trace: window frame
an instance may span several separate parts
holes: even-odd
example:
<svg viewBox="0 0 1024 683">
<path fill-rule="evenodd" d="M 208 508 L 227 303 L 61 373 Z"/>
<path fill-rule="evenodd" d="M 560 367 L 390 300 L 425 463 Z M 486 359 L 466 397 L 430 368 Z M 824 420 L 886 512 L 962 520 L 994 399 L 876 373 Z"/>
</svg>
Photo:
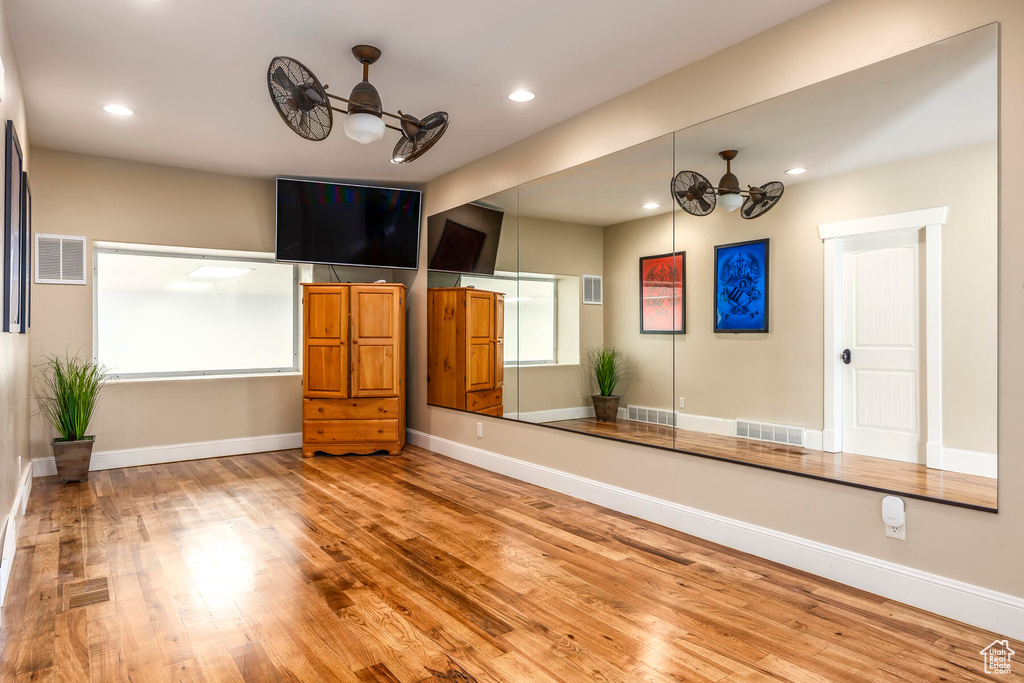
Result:
<svg viewBox="0 0 1024 683">
<path fill-rule="evenodd" d="M 203 259 L 249 263 L 271 263 L 290 266 L 292 270 L 292 365 L 287 367 L 195 370 L 159 372 L 125 373 L 112 372 L 108 376 L 111 381 L 153 380 L 168 379 L 196 379 L 214 377 L 242 377 L 286 375 L 301 373 L 299 352 L 300 348 L 300 332 L 301 306 L 299 294 L 299 270 L 297 264 L 276 262 L 273 252 L 248 252 L 200 248 L 172 247 L 122 244 L 98 241 L 93 243 L 92 256 L 92 283 L 93 361 L 99 365 L 99 304 L 98 255 L 104 253 L 143 256 L 158 256 L 174 258 Z"/>
</svg>

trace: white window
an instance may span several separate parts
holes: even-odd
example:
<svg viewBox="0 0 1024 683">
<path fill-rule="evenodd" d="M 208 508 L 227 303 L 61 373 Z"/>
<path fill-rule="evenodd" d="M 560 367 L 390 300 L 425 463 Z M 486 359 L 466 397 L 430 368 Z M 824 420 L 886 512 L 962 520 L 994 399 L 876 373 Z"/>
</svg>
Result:
<svg viewBox="0 0 1024 683">
<path fill-rule="evenodd" d="M 554 276 L 536 275 L 506 275 L 498 273 L 495 277 L 461 276 L 460 286 L 472 286 L 482 290 L 505 293 L 505 336 L 504 349 L 506 365 L 549 364 L 556 362 L 556 335 L 557 323 L 556 280 Z"/>
<path fill-rule="evenodd" d="M 234 252 L 203 250 L 189 252 L 141 251 L 107 245 L 96 248 L 94 256 L 94 338 L 96 359 L 119 378 L 282 372 L 297 371 L 297 273 L 294 265 L 274 263 L 272 255 L 239 256 Z"/>
</svg>

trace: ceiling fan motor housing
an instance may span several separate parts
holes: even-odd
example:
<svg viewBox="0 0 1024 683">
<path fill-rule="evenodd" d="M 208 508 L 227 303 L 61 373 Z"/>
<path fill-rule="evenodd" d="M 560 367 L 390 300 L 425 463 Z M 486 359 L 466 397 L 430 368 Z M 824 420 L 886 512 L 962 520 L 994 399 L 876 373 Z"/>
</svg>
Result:
<svg viewBox="0 0 1024 683">
<path fill-rule="evenodd" d="M 738 150 L 726 150 L 719 153 L 719 156 L 726 161 L 727 167 L 727 171 L 721 178 L 718 185 L 719 194 L 740 194 L 741 190 L 737 176 L 731 172 L 731 162 L 738 154 Z"/>
<path fill-rule="evenodd" d="M 354 87 L 349 97 L 348 114 L 354 114 L 361 113 L 370 114 L 378 117 L 382 116 L 382 106 L 381 99 L 377 90 L 369 81 L 363 80 Z"/>
</svg>

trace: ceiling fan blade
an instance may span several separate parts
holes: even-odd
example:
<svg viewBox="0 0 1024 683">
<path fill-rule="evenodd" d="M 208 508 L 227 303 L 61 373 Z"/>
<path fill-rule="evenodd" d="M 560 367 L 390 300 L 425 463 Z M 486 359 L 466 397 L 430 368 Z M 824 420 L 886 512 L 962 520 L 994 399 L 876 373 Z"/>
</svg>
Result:
<svg viewBox="0 0 1024 683">
<path fill-rule="evenodd" d="M 290 95 L 295 86 L 295 85 L 291 80 L 283 67 L 278 66 L 272 74 L 272 81 L 278 86 L 284 90 Z"/>
</svg>

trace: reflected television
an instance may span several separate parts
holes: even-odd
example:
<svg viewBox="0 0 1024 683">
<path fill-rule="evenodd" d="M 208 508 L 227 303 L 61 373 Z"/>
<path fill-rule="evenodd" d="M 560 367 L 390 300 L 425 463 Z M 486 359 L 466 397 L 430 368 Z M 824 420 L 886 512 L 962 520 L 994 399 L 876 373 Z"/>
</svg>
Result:
<svg viewBox="0 0 1024 683">
<path fill-rule="evenodd" d="M 441 213 L 428 217 L 428 269 L 432 271 L 492 276 L 495 271 L 497 252 L 504 215 L 504 211 L 474 203 L 462 205 Z"/>
</svg>

